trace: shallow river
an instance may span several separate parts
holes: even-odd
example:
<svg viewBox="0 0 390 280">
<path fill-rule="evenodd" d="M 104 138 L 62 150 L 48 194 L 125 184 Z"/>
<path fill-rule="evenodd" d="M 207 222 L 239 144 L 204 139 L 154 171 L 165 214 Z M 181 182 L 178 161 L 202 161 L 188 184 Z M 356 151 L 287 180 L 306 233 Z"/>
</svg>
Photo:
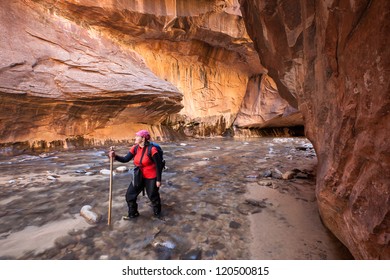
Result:
<svg viewBox="0 0 390 280">
<path fill-rule="evenodd" d="M 246 140 L 218 139 L 190 140 L 179 143 L 161 143 L 168 168 L 163 174 L 163 184 L 160 191 L 163 205 L 163 218 L 159 219 L 154 218 L 147 197 L 138 196 L 140 216 L 136 220 L 126 221 L 120 218 L 128 212 L 124 196 L 131 177 L 130 172 L 115 172 L 113 183 L 113 205 L 111 227 L 107 226 L 109 178 L 105 171 L 110 168 L 105 149 L 90 149 L 74 151 L 62 151 L 37 155 L 26 155 L 0 159 L 0 258 L 5 259 L 346 259 L 351 258 L 348 252 L 322 225 L 316 209 L 315 186 L 315 175 L 316 157 L 311 144 L 304 138 L 259 138 Z M 79 213 L 84 205 L 92 205 L 92 211 L 102 216 L 99 223 L 89 224 Z M 129 147 L 116 147 L 117 154 L 124 155 Z M 132 163 L 126 164 L 115 162 L 114 169 L 123 166 L 132 167 Z M 281 174 L 294 170 L 288 179 L 283 179 Z"/>
</svg>

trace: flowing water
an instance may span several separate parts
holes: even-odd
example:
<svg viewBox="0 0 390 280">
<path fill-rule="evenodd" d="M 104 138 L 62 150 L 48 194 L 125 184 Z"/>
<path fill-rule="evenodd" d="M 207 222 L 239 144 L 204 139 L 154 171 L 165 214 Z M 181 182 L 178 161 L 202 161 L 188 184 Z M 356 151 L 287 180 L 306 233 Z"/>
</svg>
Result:
<svg viewBox="0 0 390 280">
<path fill-rule="evenodd" d="M 107 217 L 109 186 L 109 161 L 105 150 L 96 148 L 83 150 L 61 151 L 37 155 L 25 155 L 0 159 L 0 258 L 5 259 L 340 259 L 351 258 L 345 249 L 322 225 L 316 209 L 315 186 L 315 175 L 316 157 L 311 144 L 304 138 L 260 138 L 244 140 L 217 138 L 200 140 L 190 140 L 180 143 L 161 143 L 168 168 L 163 174 L 163 185 L 160 192 L 163 206 L 163 219 L 154 218 L 148 199 L 141 194 L 138 198 L 140 217 L 129 221 L 122 220 L 122 216 L 128 212 L 124 196 L 131 177 L 130 172 L 115 172 L 113 179 L 113 202 L 111 227 L 107 226 Z M 101 221 L 95 224 L 88 223 L 79 213 L 84 205 L 90 205 L 93 212 L 101 215 Z M 117 155 L 127 154 L 128 147 L 116 147 Z M 126 164 L 115 162 L 114 169 L 122 166 L 133 167 L 132 163 Z M 293 175 L 288 179 L 282 179 L 282 174 L 293 170 Z"/>
</svg>

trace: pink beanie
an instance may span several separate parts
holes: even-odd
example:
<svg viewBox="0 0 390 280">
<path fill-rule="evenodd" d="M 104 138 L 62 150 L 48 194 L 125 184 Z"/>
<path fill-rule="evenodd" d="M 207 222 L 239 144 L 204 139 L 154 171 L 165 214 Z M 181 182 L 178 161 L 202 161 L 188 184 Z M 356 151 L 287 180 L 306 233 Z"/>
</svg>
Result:
<svg viewBox="0 0 390 280">
<path fill-rule="evenodd" d="M 136 133 L 137 136 L 141 136 L 142 137 L 146 139 L 144 140 L 149 140 L 151 138 L 149 132 L 146 130 L 141 130 Z"/>
</svg>

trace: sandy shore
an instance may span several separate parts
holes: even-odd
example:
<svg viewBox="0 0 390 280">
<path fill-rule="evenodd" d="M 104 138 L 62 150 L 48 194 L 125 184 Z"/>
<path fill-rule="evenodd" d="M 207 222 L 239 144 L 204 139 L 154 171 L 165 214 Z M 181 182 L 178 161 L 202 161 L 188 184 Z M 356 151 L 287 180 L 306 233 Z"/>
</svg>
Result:
<svg viewBox="0 0 390 280">
<path fill-rule="evenodd" d="M 303 195 L 301 192 L 299 199 L 273 189 L 255 184 L 249 184 L 247 196 L 260 201 L 265 200 L 267 207 L 263 209 L 260 213 L 254 213 L 249 216 L 252 238 L 252 243 L 250 247 L 251 259 L 299 260 L 303 260 L 350 259 L 351 257 L 348 252 L 327 230 L 321 222 L 313 195 L 313 191 L 306 191 Z M 306 185 L 301 188 L 307 188 L 310 187 Z"/>
</svg>

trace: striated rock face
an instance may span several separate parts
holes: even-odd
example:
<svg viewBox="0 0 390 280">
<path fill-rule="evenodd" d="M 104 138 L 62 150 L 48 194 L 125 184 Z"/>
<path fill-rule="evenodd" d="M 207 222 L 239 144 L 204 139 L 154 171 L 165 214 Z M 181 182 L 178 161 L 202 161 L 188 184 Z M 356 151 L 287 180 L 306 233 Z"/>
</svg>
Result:
<svg viewBox="0 0 390 280">
<path fill-rule="evenodd" d="M 118 133 L 117 138 L 125 138 L 129 136 L 129 130 L 134 131 L 133 123 L 142 122 L 148 124 L 157 123 L 170 114 L 180 112 L 182 95 L 176 87 L 169 83 L 156 77 L 146 66 L 141 57 L 136 53 L 100 36 L 96 31 L 84 28 L 54 14 L 48 17 L 29 1 L 5 1 L 0 12 L 1 23 L 0 28 L 2 36 L 0 40 L 1 55 L 0 78 L 0 120 L 1 142 L 8 142 L 42 140 L 58 140 L 76 136 L 86 136 L 98 133 L 100 128 L 120 126 L 122 131 Z M 107 138 L 111 136 L 109 129 L 100 136 Z"/>
<path fill-rule="evenodd" d="M 0 29 L 3 35 L 0 39 L 0 96 L 1 100 L 0 127 L 0 143 L 44 140 L 48 142 L 78 137 L 101 141 L 127 139 L 137 129 L 147 126 L 155 136 L 169 136 L 169 130 L 161 128 L 160 123 L 168 124 L 189 135 L 221 135 L 231 128 L 240 110 L 244 111 L 234 125 L 248 127 L 282 126 L 291 121 L 281 121 L 294 112 L 294 122 L 303 123 L 301 118 L 296 119 L 296 99 L 289 99 L 291 106 L 282 101 L 274 87 L 269 96 L 253 86 L 260 81 L 252 78 L 267 72 L 263 67 L 246 31 L 237 0 L 223 1 L 153 1 L 19 0 L 3 2 L 0 14 Z M 267 111 L 268 98 L 282 102 L 277 111 L 263 118 Z M 245 104 L 255 99 L 262 102 L 257 104 Z M 251 119 L 250 110 L 260 113 Z"/>
<path fill-rule="evenodd" d="M 390 146 L 388 141 L 390 134 L 390 105 L 389 82 L 390 54 L 389 43 L 390 21 L 388 15 L 390 1 L 267 1 L 240 0 L 249 35 L 255 39 L 255 45 L 265 67 L 269 70 L 268 74 L 275 80 L 281 95 L 292 103 L 295 96 L 305 121 L 305 132 L 314 145 L 318 158 L 317 196 L 321 215 L 324 222 L 358 259 L 390 259 L 390 174 Z"/>
<path fill-rule="evenodd" d="M 246 95 L 243 100 L 242 105 L 235 121 L 234 124 L 239 127 L 257 127 L 261 128 L 268 127 L 289 127 L 302 125 L 302 117 L 300 112 L 289 104 L 286 100 L 281 98 L 277 89 L 275 82 L 268 75 L 264 74 L 265 75 L 258 75 L 251 78 L 248 83 Z"/>
<path fill-rule="evenodd" d="M 198 122 L 198 127 L 189 134 L 194 135 L 222 134 L 226 128 L 231 126 L 239 110 L 246 91 L 248 77 L 265 71 L 260 62 L 251 40 L 247 34 L 239 6 L 238 1 L 130 1 L 85 1 L 62 1 L 49 8 L 56 13 L 82 25 L 86 25 L 111 39 L 129 47 L 141 55 L 147 65 L 158 77 L 175 85 L 183 94 L 183 108 L 177 116 L 171 116 L 170 121 L 174 120 L 176 124 L 190 125 Z M 39 1 L 43 7 L 48 8 L 53 1 Z"/>
</svg>

